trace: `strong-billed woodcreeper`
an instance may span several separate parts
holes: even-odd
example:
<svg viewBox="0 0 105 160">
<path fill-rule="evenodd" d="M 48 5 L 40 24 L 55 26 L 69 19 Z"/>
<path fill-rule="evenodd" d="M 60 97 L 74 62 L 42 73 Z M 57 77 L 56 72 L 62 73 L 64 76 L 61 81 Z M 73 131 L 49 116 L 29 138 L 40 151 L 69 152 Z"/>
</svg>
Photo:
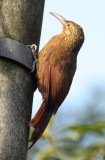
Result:
<svg viewBox="0 0 105 160">
<path fill-rule="evenodd" d="M 77 55 L 84 41 L 84 36 L 83 29 L 77 24 L 71 21 L 68 21 L 61 16 L 55 13 L 50 13 L 55 16 L 63 25 L 63 28 L 61 34 L 59 34 L 53 37 L 44 47 L 40 52 L 38 56 L 38 67 L 37 78 L 37 82 L 38 88 L 41 93 L 43 98 L 43 102 L 39 110 L 36 115 L 29 123 L 29 125 L 35 128 L 30 140 L 32 143 L 30 147 L 28 148 L 31 148 L 34 144 L 41 136 L 45 129 L 52 115 L 56 113 L 60 105 L 61 105 L 68 93 L 76 70 Z"/>
</svg>

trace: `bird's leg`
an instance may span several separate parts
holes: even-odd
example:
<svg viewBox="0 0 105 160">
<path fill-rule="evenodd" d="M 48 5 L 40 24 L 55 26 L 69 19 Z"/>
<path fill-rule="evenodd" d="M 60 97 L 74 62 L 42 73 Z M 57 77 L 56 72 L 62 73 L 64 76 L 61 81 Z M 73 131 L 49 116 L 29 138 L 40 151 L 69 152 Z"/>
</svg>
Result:
<svg viewBox="0 0 105 160">
<path fill-rule="evenodd" d="M 33 56 L 34 61 L 33 62 L 32 69 L 31 73 L 35 71 L 37 72 L 38 70 L 38 53 L 36 52 L 37 50 L 37 46 L 34 44 L 30 45 L 27 45 L 27 47 L 31 49 Z"/>
</svg>

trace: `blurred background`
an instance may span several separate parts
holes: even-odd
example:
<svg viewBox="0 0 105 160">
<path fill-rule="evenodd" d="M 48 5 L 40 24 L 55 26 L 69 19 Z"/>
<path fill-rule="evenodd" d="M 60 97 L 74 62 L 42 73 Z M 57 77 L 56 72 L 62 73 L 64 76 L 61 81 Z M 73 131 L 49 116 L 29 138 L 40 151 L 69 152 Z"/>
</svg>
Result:
<svg viewBox="0 0 105 160">
<path fill-rule="evenodd" d="M 50 123 L 43 135 L 40 139 L 28 153 L 27 160 L 105 160 L 105 0 L 56 0 L 45 0 L 45 4 L 43 21 L 40 45 L 40 50 L 49 40 L 53 36 L 60 33 L 62 29 L 62 24 L 48 12 L 53 12 L 57 13 L 61 15 L 68 20 L 74 21 L 75 22 L 82 26 L 85 36 L 85 41 L 78 55 L 77 68 L 70 91 L 64 102 L 63 102 L 56 115 L 52 118 Z M 32 117 L 34 116 L 40 106 L 42 102 L 42 98 L 38 90 L 34 94 L 33 108 Z M 30 132 L 30 136 L 31 135 L 33 128 Z"/>
</svg>

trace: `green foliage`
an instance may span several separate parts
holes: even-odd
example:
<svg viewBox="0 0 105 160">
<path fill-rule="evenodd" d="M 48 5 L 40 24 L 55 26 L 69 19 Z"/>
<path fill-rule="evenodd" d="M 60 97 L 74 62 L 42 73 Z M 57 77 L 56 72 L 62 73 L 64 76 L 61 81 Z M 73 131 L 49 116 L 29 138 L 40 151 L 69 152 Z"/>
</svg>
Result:
<svg viewBox="0 0 105 160">
<path fill-rule="evenodd" d="M 51 130 L 52 124 L 54 120 L 52 118 L 52 120 L 45 131 L 43 137 L 38 141 L 40 141 L 39 145 L 34 146 L 32 150 L 33 150 L 34 158 L 31 160 L 101 160 L 98 158 L 103 157 L 105 157 L 105 151 L 104 153 L 105 147 L 104 135 L 105 121 L 103 121 L 96 123 L 88 124 L 90 125 L 84 124 L 68 126 L 63 126 L 65 127 L 56 129 L 56 133 L 54 134 Z M 89 133 L 93 133 L 102 138 L 103 140 L 103 141 L 99 139 L 100 140 L 86 147 L 84 147 L 84 145 L 82 143 L 86 134 L 91 134 Z M 32 153 L 33 152 L 29 153 L 32 154 Z"/>
<path fill-rule="evenodd" d="M 26 160 L 105 160 L 105 115 L 105 111 L 104 109 L 105 103 L 103 103 L 105 98 L 105 92 L 101 94 L 100 94 L 99 90 L 97 93 L 96 91 L 93 97 L 93 100 L 86 105 L 87 106 L 85 112 L 85 113 L 78 113 L 83 119 L 75 123 L 77 125 L 66 125 L 58 122 L 55 117 L 51 119 L 51 120 L 43 135 L 34 146 L 28 153 L 28 159 Z M 32 129 L 30 133 L 31 134 L 32 133 Z M 103 105 L 103 110 L 102 107 L 102 103 Z M 82 117 L 84 115 L 83 114 L 86 116 Z M 100 108 L 101 105 L 101 110 Z"/>
</svg>

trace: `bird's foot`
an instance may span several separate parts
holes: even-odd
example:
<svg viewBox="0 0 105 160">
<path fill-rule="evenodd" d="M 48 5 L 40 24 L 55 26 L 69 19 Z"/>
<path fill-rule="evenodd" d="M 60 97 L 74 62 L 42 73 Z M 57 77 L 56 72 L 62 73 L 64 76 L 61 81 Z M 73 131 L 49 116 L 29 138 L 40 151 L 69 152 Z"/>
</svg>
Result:
<svg viewBox="0 0 105 160">
<path fill-rule="evenodd" d="M 33 62 L 32 69 L 31 73 L 39 71 L 38 70 L 38 53 L 36 52 L 37 50 L 37 46 L 34 44 L 30 45 L 27 45 L 27 47 L 31 49 L 33 56 L 34 61 Z"/>
</svg>

